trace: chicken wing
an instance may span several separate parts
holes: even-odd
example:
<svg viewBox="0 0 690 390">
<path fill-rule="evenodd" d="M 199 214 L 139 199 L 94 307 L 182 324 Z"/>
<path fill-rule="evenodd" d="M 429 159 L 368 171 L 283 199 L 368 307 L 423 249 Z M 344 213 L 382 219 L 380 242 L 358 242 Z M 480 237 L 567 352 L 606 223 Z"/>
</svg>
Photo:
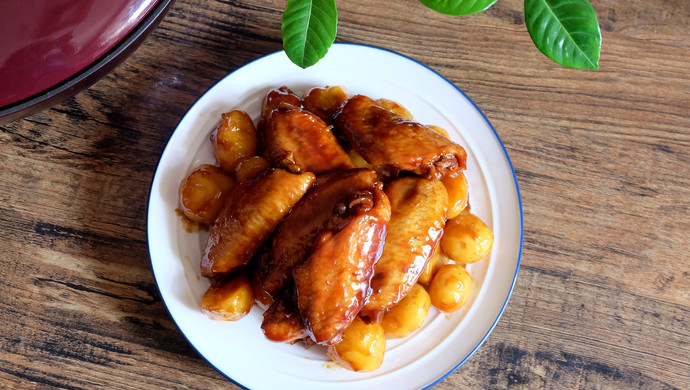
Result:
<svg viewBox="0 0 690 390">
<path fill-rule="evenodd" d="M 309 111 L 298 109 L 276 109 L 271 112 L 267 119 L 266 125 L 263 131 L 264 147 L 263 154 L 274 166 L 283 166 L 294 172 L 307 171 L 318 174 L 336 169 L 355 168 L 348 155 L 343 149 L 331 131 L 330 127 L 317 116 Z"/>
<path fill-rule="evenodd" d="M 445 175 L 454 176 L 465 168 L 466 152 L 463 148 L 429 128 L 383 107 L 371 98 L 361 95 L 355 95 L 342 106 L 335 115 L 335 125 L 344 132 L 350 143 L 370 164 L 377 165 L 392 166 L 400 170 L 410 171 L 428 178 L 437 179 Z"/>
<path fill-rule="evenodd" d="M 273 169 L 263 173 L 255 179 L 249 179 L 242 181 L 228 197 L 222 210 L 212 227 L 202 255 L 201 264 L 202 275 L 206 277 L 216 277 L 248 263 L 263 242 L 291 209 L 307 191 L 315 179 L 314 173 L 293 174 L 280 169 Z"/>
<path fill-rule="evenodd" d="M 444 185 L 439 181 L 433 181 L 419 177 L 404 177 L 395 180 L 386 186 L 385 191 L 391 203 L 391 219 L 388 225 L 388 231 L 382 255 L 374 267 L 375 273 L 371 281 L 372 293 L 359 315 L 371 322 L 379 322 L 384 311 L 396 304 L 404 298 L 423 272 L 427 262 L 432 256 L 442 236 L 448 205 L 448 196 Z"/>
<path fill-rule="evenodd" d="M 359 192 L 373 189 L 377 179 L 376 173 L 368 169 L 354 169 L 342 172 L 334 172 L 325 177 L 321 176 L 308 192 L 295 206 L 278 227 L 270 242 L 272 246 L 267 256 L 262 257 L 257 273 L 265 291 L 274 297 L 292 282 L 292 273 L 295 266 L 305 260 L 309 254 L 319 233 L 325 229 L 331 220 L 337 205 L 345 199 L 350 198 Z"/>
<path fill-rule="evenodd" d="M 336 343 L 341 337 L 343 332 L 360 311 L 369 293 L 369 287 L 374 265 L 381 254 L 386 234 L 386 229 L 390 216 L 390 204 L 385 194 L 378 186 L 371 191 L 367 191 L 337 208 L 339 214 L 335 217 L 332 229 L 327 229 L 318 236 L 312 252 L 306 260 L 295 267 L 293 273 L 299 310 L 309 335 L 316 343 L 327 344 Z"/>
</svg>

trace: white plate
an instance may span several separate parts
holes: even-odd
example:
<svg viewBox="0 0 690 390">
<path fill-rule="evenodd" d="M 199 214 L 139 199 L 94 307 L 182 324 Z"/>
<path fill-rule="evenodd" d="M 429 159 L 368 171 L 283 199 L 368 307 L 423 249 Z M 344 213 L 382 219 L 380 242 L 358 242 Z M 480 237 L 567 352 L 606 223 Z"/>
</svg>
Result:
<svg viewBox="0 0 690 390">
<path fill-rule="evenodd" d="M 282 51 L 265 56 L 231 73 L 206 92 L 191 108 L 178 125 L 162 155 L 152 183 L 148 212 L 148 240 L 153 271 L 162 297 L 171 315 L 187 339 L 210 364 L 238 385 L 253 389 L 378 389 L 382 388 L 415 389 L 432 386 L 465 362 L 487 337 L 507 304 L 519 267 L 522 244 L 522 211 L 517 181 L 508 156 L 497 134 L 483 114 L 466 95 L 453 84 L 426 66 L 396 53 L 373 47 L 349 44 L 335 44 L 318 64 L 305 70 L 294 66 Z M 352 94 L 359 93 L 375 98 L 387 98 L 397 101 L 409 109 L 420 123 L 443 126 L 468 152 L 467 176 L 473 213 L 479 215 L 495 233 L 495 242 L 490 257 L 467 267 L 474 280 L 472 296 L 461 311 L 448 315 L 432 310 L 423 327 L 407 338 L 389 341 L 382 367 L 373 373 L 356 373 L 345 370 L 332 363 L 319 346 L 306 350 L 302 346 L 269 342 L 260 331 L 262 312 L 256 305 L 249 314 L 238 322 L 211 321 L 200 310 L 200 299 L 210 283 L 200 276 L 199 261 L 207 233 L 187 233 L 174 210 L 178 207 L 177 188 L 182 178 L 198 164 L 214 162 L 209 137 L 223 112 L 233 109 L 245 110 L 257 121 L 262 98 L 269 89 L 284 85 L 300 94 L 312 86 L 343 85 Z"/>
</svg>

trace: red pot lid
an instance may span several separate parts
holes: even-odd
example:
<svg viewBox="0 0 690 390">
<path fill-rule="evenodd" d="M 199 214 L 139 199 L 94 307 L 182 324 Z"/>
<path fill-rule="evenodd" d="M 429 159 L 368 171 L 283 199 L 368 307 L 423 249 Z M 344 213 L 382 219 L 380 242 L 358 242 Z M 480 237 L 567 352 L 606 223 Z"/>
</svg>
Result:
<svg viewBox="0 0 690 390">
<path fill-rule="evenodd" d="M 156 4 L 158 0 L 34 0 L 28 1 L 0 0 L 0 108 L 32 96 L 65 81 L 88 66 L 109 51 L 139 24 Z"/>
</svg>

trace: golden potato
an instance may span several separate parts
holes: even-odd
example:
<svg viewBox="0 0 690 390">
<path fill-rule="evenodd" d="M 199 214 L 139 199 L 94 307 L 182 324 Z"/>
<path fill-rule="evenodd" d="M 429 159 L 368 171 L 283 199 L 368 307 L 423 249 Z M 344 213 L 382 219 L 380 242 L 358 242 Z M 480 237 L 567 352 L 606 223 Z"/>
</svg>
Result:
<svg viewBox="0 0 690 390">
<path fill-rule="evenodd" d="M 357 316 L 344 332 L 339 343 L 329 346 L 327 354 L 341 366 L 350 370 L 360 372 L 368 372 L 373 371 L 381 366 L 385 352 L 386 340 L 383 328 L 380 323 L 367 324 Z"/>
<path fill-rule="evenodd" d="M 271 166 L 270 162 L 264 158 L 260 156 L 254 156 L 248 158 L 242 159 L 238 161 L 234 169 L 235 179 L 239 182 L 247 178 L 252 178 L 257 176 L 262 172 L 268 170 Z"/>
<path fill-rule="evenodd" d="M 436 125 L 428 125 L 429 129 L 430 128 L 437 133 L 444 136 L 448 138 L 450 138 L 450 136 L 446 129 Z"/>
<path fill-rule="evenodd" d="M 469 213 L 462 213 L 447 222 L 441 244 L 444 253 L 457 262 L 466 264 L 473 263 L 485 257 L 491 250 L 494 238 L 493 234 L 486 224 L 476 215 Z"/>
<path fill-rule="evenodd" d="M 399 338 L 407 336 L 423 324 L 428 314 L 431 303 L 429 295 L 425 289 L 420 284 L 415 284 L 404 298 L 384 314 L 383 319 L 381 323 L 387 338 Z"/>
<path fill-rule="evenodd" d="M 209 164 L 205 164 L 196 168 L 182 180 L 178 189 L 178 194 L 180 209 L 186 217 L 193 221 L 204 224 L 209 225 L 216 219 L 226 199 L 235 186 L 235 180 L 218 167 Z"/>
<path fill-rule="evenodd" d="M 428 286 L 436 272 L 443 266 L 449 263 L 449 258 L 444 254 L 442 252 L 440 245 L 438 245 L 435 251 L 433 256 L 429 260 L 426 265 L 425 269 L 418 279 L 418 283 L 423 285 Z"/>
<path fill-rule="evenodd" d="M 377 100 L 377 103 L 381 106 L 402 116 L 409 120 L 413 120 L 413 116 L 410 111 L 400 104 L 394 101 L 389 99 L 382 98 Z"/>
<path fill-rule="evenodd" d="M 353 164 L 358 168 L 370 168 L 371 170 L 372 166 L 354 149 L 350 149 L 349 156 Z"/>
<path fill-rule="evenodd" d="M 445 312 L 453 312 L 459 310 L 466 302 L 470 294 L 472 281 L 471 277 L 462 265 L 458 264 L 447 264 L 439 269 L 433 278 L 429 288 L 429 296 L 432 305 L 438 309 Z"/>
<path fill-rule="evenodd" d="M 449 199 L 449 207 L 447 215 L 447 219 L 451 219 L 456 217 L 467 207 L 469 195 L 468 192 L 468 185 L 467 180 L 464 174 L 461 171 L 457 176 L 453 177 L 446 176 L 441 179 L 448 193 Z"/>
<path fill-rule="evenodd" d="M 338 107 L 339 107 L 346 102 L 349 96 L 345 88 L 341 86 L 327 86 L 323 88 L 319 87 L 313 88 L 306 92 L 303 98 L 304 107 L 319 117 L 325 122 L 329 124 L 333 123 L 333 116 Z"/>
<path fill-rule="evenodd" d="M 248 114 L 238 109 L 222 114 L 220 123 L 210 136 L 214 151 L 214 155 L 222 168 L 228 173 L 232 173 L 238 161 L 244 158 L 255 156 L 258 151 L 258 135 L 254 123 Z"/>
<path fill-rule="evenodd" d="M 251 281 L 252 286 L 252 290 L 255 300 L 255 304 L 265 311 L 270 307 L 273 302 L 273 299 L 271 295 L 267 293 L 262 284 L 258 270 L 253 273 Z"/>
<path fill-rule="evenodd" d="M 211 319 L 215 320 L 236 321 L 243 317 L 249 313 L 254 303 L 254 296 L 251 283 L 246 275 L 242 274 L 238 274 L 226 283 L 220 286 L 210 286 L 202 298 L 201 305 L 202 312 L 206 314 Z"/>
</svg>

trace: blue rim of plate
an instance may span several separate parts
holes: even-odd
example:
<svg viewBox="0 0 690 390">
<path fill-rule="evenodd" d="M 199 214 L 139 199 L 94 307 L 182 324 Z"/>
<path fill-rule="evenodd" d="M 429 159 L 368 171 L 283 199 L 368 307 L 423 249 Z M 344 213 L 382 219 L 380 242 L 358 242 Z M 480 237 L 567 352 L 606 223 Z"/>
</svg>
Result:
<svg viewBox="0 0 690 390">
<path fill-rule="evenodd" d="M 333 46 L 359 46 L 382 51 L 390 53 L 417 64 L 430 71 L 457 90 L 475 109 L 481 116 L 493 133 L 501 148 L 512 173 L 519 207 L 520 225 L 520 234 L 518 254 L 515 270 L 510 287 L 503 304 L 492 324 L 481 339 L 463 359 L 450 370 L 423 388 L 428 390 L 445 379 L 453 373 L 467 361 L 482 346 L 497 324 L 506 308 L 515 286 L 521 262 L 524 239 L 524 219 L 522 203 L 518 180 L 515 170 L 504 144 L 493 126 L 483 112 L 470 97 L 466 95 L 464 91 L 433 68 L 415 59 L 392 50 L 371 45 L 358 43 L 336 42 Z M 218 372 L 230 381 L 243 389 L 250 389 L 232 378 L 217 367 L 202 354 L 190 340 L 174 319 L 166 303 L 155 274 L 151 257 L 151 249 L 149 245 L 149 258 L 156 286 L 166 309 L 176 327 L 200 357 Z M 188 113 L 211 90 L 228 77 L 242 69 L 267 58 L 285 52 L 281 50 L 262 56 L 239 67 L 219 80 L 206 90 L 190 107 L 187 111 Z M 151 195 L 161 159 L 159 158 L 150 187 L 146 213 L 147 217 L 146 223 L 147 237 L 149 233 L 149 209 L 151 201 Z M 170 141 L 172 133 L 161 154 L 161 158 Z M 185 117 L 186 112 L 175 127 L 176 129 Z"/>
</svg>

